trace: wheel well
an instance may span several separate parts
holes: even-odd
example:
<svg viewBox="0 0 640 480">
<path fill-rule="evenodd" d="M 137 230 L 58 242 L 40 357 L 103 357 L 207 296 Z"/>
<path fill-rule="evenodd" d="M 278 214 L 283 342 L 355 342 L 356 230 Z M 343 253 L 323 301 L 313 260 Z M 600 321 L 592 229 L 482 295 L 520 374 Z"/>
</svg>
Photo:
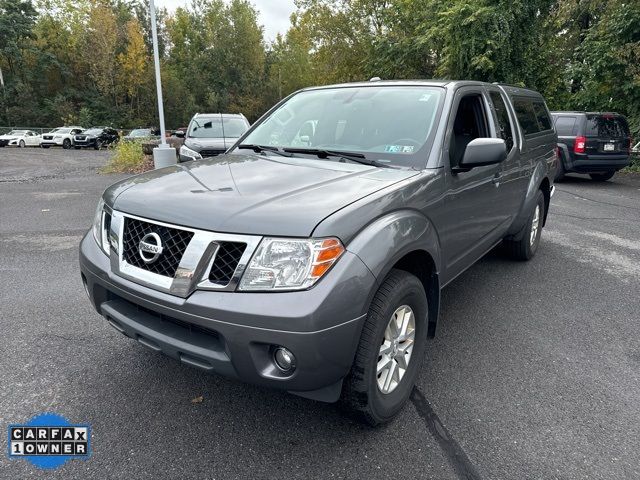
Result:
<svg viewBox="0 0 640 480">
<path fill-rule="evenodd" d="M 547 216 L 549 209 L 551 197 L 551 189 L 549 179 L 545 177 L 542 181 L 539 188 L 543 192 L 545 203 L 545 209 L 543 221 L 543 226 L 546 225 Z"/>
<path fill-rule="evenodd" d="M 422 283 L 427 296 L 429 312 L 428 336 L 432 338 L 435 334 L 439 311 L 440 295 L 440 285 L 436 267 L 432 257 L 429 253 L 423 250 L 416 250 L 407 254 L 398 261 L 392 268 L 405 271 L 416 276 Z"/>
</svg>

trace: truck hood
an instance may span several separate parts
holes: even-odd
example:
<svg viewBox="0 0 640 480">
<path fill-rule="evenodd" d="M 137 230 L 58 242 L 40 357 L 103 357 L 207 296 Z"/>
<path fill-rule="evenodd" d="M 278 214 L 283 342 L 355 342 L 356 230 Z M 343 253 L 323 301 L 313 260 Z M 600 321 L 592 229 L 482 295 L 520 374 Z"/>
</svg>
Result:
<svg viewBox="0 0 640 480">
<path fill-rule="evenodd" d="M 330 215 L 349 204 L 418 173 L 417 171 L 370 167 L 366 165 L 302 158 L 231 154 L 218 156 L 213 159 L 180 164 L 129 178 L 108 188 L 104 195 L 105 201 L 119 211 L 159 221 L 206 230 L 228 233 L 305 237 L 311 235 L 317 224 Z"/>
</svg>

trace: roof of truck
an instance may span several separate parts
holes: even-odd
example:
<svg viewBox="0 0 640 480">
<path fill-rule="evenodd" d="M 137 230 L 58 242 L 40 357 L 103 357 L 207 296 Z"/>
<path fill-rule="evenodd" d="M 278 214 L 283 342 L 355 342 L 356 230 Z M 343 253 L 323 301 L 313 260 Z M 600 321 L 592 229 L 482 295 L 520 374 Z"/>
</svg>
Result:
<svg viewBox="0 0 640 480">
<path fill-rule="evenodd" d="M 472 80 L 449 80 L 427 79 L 403 80 L 383 80 L 375 77 L 368 81 L 346 83 L 320 86 L 309 87 L 302 90 L 310 90 L 336 88 L 361 87 L 365 87 L 375 85 L 383 85 L 387 86 L 391 85 L 400 86 L 427 86 L 451 88 L 457 88 L 463 86 L 481 86 L 494 85 L 503 88 L 507 93 L 521 95 L 542 96 L 539 92 L 528 88 L 505 84 L 484 82 Z"/>
</svg>

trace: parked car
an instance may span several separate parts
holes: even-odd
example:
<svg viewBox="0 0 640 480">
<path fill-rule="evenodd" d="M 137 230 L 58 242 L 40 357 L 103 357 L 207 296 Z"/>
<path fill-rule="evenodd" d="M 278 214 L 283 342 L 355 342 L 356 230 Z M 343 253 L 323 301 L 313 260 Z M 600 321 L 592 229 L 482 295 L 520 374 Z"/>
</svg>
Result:
<svg viewBox="0 0 640 480">
<path fill-rule="evenodd" d="M 78 149 L 83 148 L 93 148 L 97 150 L 103 147 L 112 146 L 118 143 L 119 137 L 118 131 L 110 127 L 92 127 L 92 128 L 85 130 L 74 136 L 74 148 Z"/>
<path fill-rule="evenodd" d="M 70 149 L 74 144 L 74 136 L 84 130 L 83 127 L 77 126 L 71 126 L 69 127 L 60 127 L 42 135 L 42 139 L 39 145 L 43 148 L 48 148 L 52 146 L 61 146 L 65 149 Z"/>
<path fill-rule="evenodd" d="M 127 178 L 108 188 L 98 204 L 93 227 L 80 243 L 80 275 L 93 305 L 117 331 L 156 351 L 163 352 L 187 365 L 323 401 L 338 401 L 373 426 L 391 420 L 407 401 L 417 378 L 427 339 L 437 332 L 440 290 L 501 242 L 506 253 L 516 260 L 530 260 L 538 250 L 553 191 L 557 140 L 543 96 L 532 90 L 470 81 L 394 81 L 319 87 L 299 91 L 269 110 L 225 155 Z M 305 146 L 291 146 L 292 140 L 305 136 Z"/>
<path fill-rule="evenodd" d="M 129 134 L 122 137 L 122 141 L 140 141 L 157 140 L 160 138 L 159 133 L 157 129 L 147 128 L 133 129 Z"/>
<path fill-rule="evenodd" d="M 632 148 L 632 155 L 639 156 L 640 156 L 640 142 L 637 142 Z"/>
<path fill-rule="evenodd" d="M 629 165 L 631 150 L 631 137 L 629 127 L 625 117 L 615 113 L 583 112 L 559 111 L 551 112 L 559 140 L 559 150 L 560 160 L 555 180 L 560 181 L 566 173 L 574 172 L 588 174 L 594 181 L 606 181 L 613 177 L 615 172 Z"/>
<path fill-rule="evenodd" d="M 179 151 L 179 158 L 181 162 L 211 157 L 222 154 L 240 138 L 249 128 L 249 123 L 243 114 L 197 114 L 192 118 L 185 136 L 175 132 L 178 137 L 184 137 L 184 142 Z"/>
<path fill-rule="evenodd" d="M 38 134 L 30 130 L 13 130 L 8 133 L 0 136 L 0 147 L 11 146 L 15 146 L 23 148 L 27 146 L 38 146 L 41 141 L 41 136 Z"/>
</svg>

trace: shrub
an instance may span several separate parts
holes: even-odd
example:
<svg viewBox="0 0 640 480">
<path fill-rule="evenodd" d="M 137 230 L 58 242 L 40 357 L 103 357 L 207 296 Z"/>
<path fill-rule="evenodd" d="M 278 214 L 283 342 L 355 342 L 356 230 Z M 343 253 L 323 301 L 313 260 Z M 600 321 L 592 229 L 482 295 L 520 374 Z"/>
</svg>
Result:
<svg viewBox="0 0 640 480">
<path fill-rule="evenodd" d="M 144 155 L 141 141 L 129 141 L 127 142 L 119 142 L 114 150 L 114 154 L 111 160 L 103 169 L 103 173 L 140 173 L 152 168 L 152 162 L 148 157 Z"/>
</svg>

